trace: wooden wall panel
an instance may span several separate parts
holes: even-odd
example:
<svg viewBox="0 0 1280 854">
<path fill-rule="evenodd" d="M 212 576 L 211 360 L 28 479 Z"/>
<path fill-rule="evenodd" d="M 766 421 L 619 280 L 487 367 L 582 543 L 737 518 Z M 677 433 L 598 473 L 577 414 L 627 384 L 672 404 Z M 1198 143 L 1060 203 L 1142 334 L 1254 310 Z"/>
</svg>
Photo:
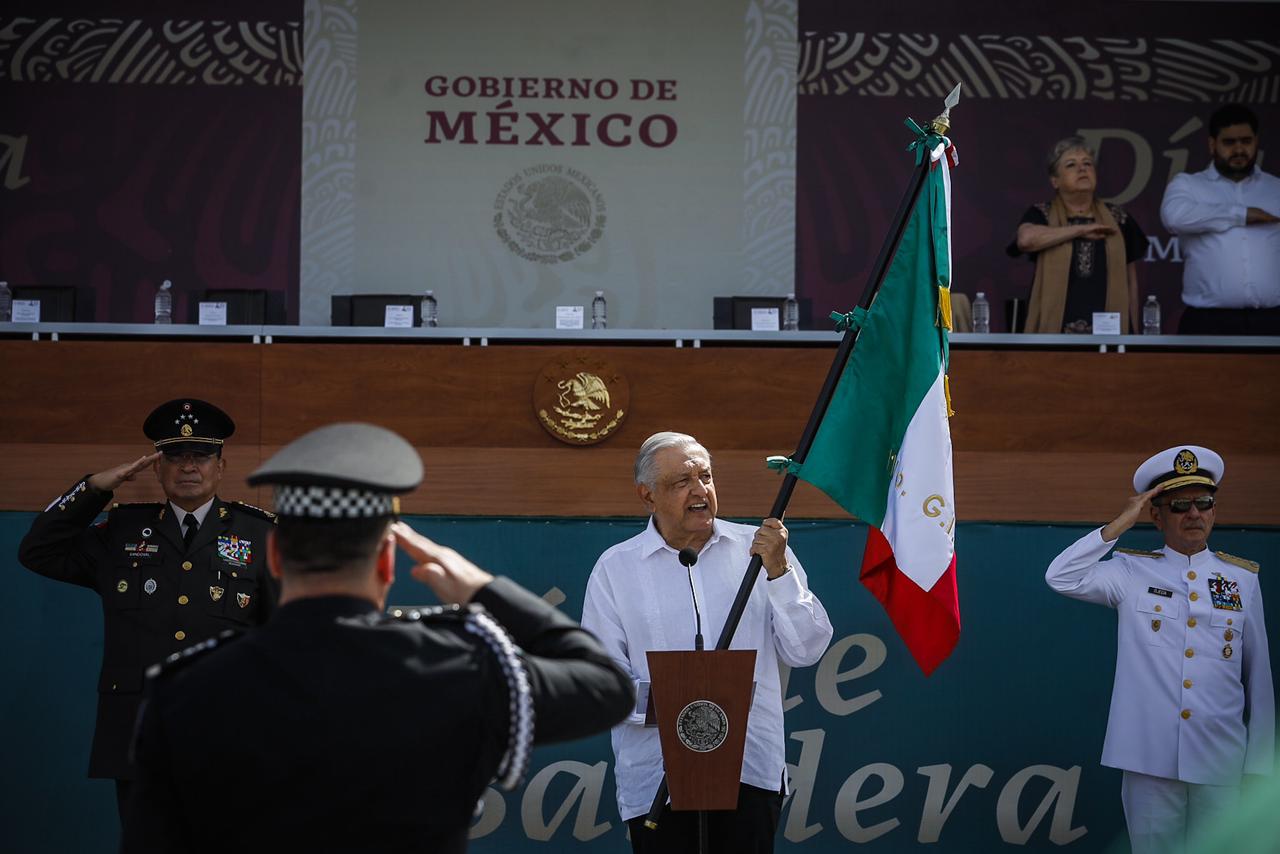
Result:
<svg viewBox="0 0 1280 854">
<path fill-rule="evenodd" d="M 158 403 L 184 395 L 207 400 L 226 410 L 237 423 L 237 440 L 260 443 L 261 383 L 261 347 L 245 344 L 207 342 L 99 341 L 0 341 L 0 442 L 121 443 L 145 442 L 140 424 Z"/>
<path fill-rule="evenodd" d="M 224 496 L 269 505 L 269 496 L 244 486 L 244 476 L 279 446 L 313 427 L 335 420 L 370 420 L 401 432 L 421 450 L 428 480 L 404 505 L 411 514 L 625 516 L 642 512 L 630 480 L 634 452 L 644 437 L 660 429 L 680 429 L 698 436 L 714 453 L 722 514 L 758 518 L 772 503 L 779 477 L 763 467 L 764 456 L 792 451 L 834 351 L 831 347 L 724 348 L 404 345 L 392 344 L 249 344 L 172 341 L 42 342 L 0 341 L 0 509 L 40 509 L 82 473 L 134 458 L 148 451 L 140 423 L 155 403 L 188 392 L 228 408 L 239 426 L 229 448 Z M 1103 522 L 1119 511 L 1129 493 L 1132 468 L 1153 450 L 1187 440 L 1219 449 L 1228 460 L 1228 474 L 1218 521 L 1222 524 L 1280 524 L 1272 496 L 1280 471 L 1280 452 L 1270 440 L 1280 409 L 1272 378 L 1280 358 L 1269 354 L 1116 353 L 964 350 L 952 354 L 957 505 L 962 520 Z M 631 414 L 613 438 L 592 447 L 570 447 L 551 438 L 537 425 L 531 405 L 533 383 L 545 363 L 579 357 L 608 360 L 631 383 Z M 842 518 L 845 514 L 818 491 L 801 483 L 790 507 L 794 517 Z M 160 496 L 153 479 L 145 475 L 119 492 L 119 501 L 154 500 Z"/>
</svg>

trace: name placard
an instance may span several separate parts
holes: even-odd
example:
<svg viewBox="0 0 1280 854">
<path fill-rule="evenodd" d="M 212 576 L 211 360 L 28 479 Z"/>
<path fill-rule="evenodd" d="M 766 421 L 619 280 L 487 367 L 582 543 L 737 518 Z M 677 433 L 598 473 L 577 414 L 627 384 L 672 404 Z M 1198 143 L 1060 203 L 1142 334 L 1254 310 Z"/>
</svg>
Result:
<svg viewBox="0 0 1280 854">
<path fill-rule="evenodd" d="M 580 330 L 584 328 L 584 306 L 578 305 L 574 306 L 557 306 L 555 315 L 556 329 L 573 330 Z"/>
</svg>

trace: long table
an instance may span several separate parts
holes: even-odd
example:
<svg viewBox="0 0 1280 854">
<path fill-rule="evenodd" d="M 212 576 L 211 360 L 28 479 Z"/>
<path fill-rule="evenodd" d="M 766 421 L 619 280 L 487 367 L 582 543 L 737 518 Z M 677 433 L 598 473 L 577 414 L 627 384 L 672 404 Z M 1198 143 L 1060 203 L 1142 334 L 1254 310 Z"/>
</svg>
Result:
<svg viewBox="0 0 1280 854">
<path fill-rule="evenodd" d="M 778 485 L 763 458 L 792 452 L 832 358 L 839 336 L 823 332 L 751 333 L 710 330 L 499 330 L 156 326 L 108 324 L 0 324 L 0 510 L 40 510 L 75 478 L 146 453 L 140 422 L 157 402 L 184 394 L 217 402 L 239 425 L 228 447 L 223 496 L 268 504 L 270 496 L 244 486 L 244 476 L 275 449 L 308 429 L 336 420 L 366 420 L 398 430 L 419 448 L 427 468 L 427 483 L 404 502 L 407 513 L 483 516 L 630 516 L 643 512 L 630 478 L 636 447 L 652 432 L 674 428 L 697 436 L 713 453 L 722 515 L 750 518 L 766 513 Z M 1280 417 L 1276 378 L 1280 339 L 1211 339 L 1168 336 L 954 335 L 950 374 L 957 511 L 961 521 L 1103 522 L 1115 515 L 1131 493 L 1130 472 L 1149 452 L 1178 443 L 1204 444 L 1223 452 L 1228 470 L 1218 515 L 1219 524 L 1280 524 L 1272 487 L 1280 475 L 1280 451 L 1272 437 Z M 575 359 L 610 365 L 630 386 L 630 406 L 618 430 L 597 445 L 564 445 L 542 428 L 531 400 L 543 366 Z M 795 518 L 844 518 L 844 511 L 803 483 L 790 506 Z M 119 501 L 158 500 L 158 484 L 144 477 L 118 491 Z"/>
</svg>

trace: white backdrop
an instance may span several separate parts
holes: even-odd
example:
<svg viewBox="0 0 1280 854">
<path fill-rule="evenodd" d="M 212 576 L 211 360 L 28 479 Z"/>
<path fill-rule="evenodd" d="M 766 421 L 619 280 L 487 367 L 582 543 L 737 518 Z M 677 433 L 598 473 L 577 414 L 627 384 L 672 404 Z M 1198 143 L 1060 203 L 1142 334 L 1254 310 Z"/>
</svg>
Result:
<svg viewBox="0 0 1280 854">
<path fill-rule="evenodd" d="M 330 294 L 436 291 L 442 326 L 553 327 L 555 305 L 589 304 L 595 289 L 605 290 L 613 328 L 703 328 L 712 325 L 712 296 L 739 294 L 784 294 L 794 288 L 795 4 L 725 0 L 692 4 L 675 0 L 529 3 L 500 0 L 422 3 L 320 2 L 307 3 L 301 304 L 303 324 L 328 323 Z M 569 97 L 584 85 L 590 96 Z"/>
</svg>

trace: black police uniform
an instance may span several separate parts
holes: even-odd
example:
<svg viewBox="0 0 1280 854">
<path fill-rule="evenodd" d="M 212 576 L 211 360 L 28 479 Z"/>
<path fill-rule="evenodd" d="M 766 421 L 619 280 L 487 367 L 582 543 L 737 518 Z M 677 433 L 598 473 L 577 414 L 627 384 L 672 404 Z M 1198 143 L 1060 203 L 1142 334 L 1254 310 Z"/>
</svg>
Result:
<svg viewBox="0 0 1280 854">
<path fill-rule="evenodd" d="M 511 688 L 497 657 L 481 637 L 467 629 L 466 609 L 409 622 L 385 618 L 371 602 L 347 596 L 293 600 L 279 609 L 267 625 L 158 678 L 144 711 L 135 749 L 139 772 L 124 836 L 123 852 L 209 851 L 463 852 L 477 803 L 510 745 Z M 634 703 L 632 685 L 591 634 L 515 583 L 498 577 L 473 598 L 505 628 L 521 651 L 535 713 L 534 741 L 543 743 L 599 733 L 626 716 Z M 230 803 L 244 804 L 209 833 L 210 822 Z M 245 715 L 242 698 L 252 696 L 255 714 Z"/>
<path fill-rule="evenodd" d="M 278 609 L 267 624 L 242 638 L 156 669 L 134 743 L 138 775 L 124 829 L 124 852 L 383 851 L 462 852 L 479 799 L 491 778 L 507 789 L 520 784 L 532 744 L 603 732 L 629 714 L 635 700 L 631 682 L 591 634 L 516 583 L 499 577 L 478 590 L 467 607 L 400 621 L 380 613 L 377 595 L 339 563 L 331 568 L 285 567 L 285 592 L 296 576 L 301 592 Z M 414 448 L 393 432 L 368 424 L 339 424 L 316 430 L 285 447 L 251 476 L 249 482 L 274 485 L 282 553 L 311 537 L 366 536 L 398 514 L 398 496 L 419 485 L 423 463 Z M 309 595 L 303 577 L 341 569 L 333 586 L 351 595 Z M 385 565 L 374 563 L 367 570 L 380 586 Z"/>
<path fill-rule="evenodd" d="M 112 494 L 93 489 L 87 475 L 38 516 L 19 547 L 19 561 L 42 576 L 94 589 L 101 596 L 104 618 L 104 639 L 96 726 L 89 766 L 89 777 L 129 780 L 134 776 L 128 753 L 147 666 L 228 628 L 241 628 L 265 622 L 279 594 L 266 568 L 266 542 L 274 516 L 252 506 L 215 499 L 189 547 L 185 547 L 177 519 L 168 503 L 115 505 L 103 523 L 91 524 L 110 501 Z"/>
</svg>

